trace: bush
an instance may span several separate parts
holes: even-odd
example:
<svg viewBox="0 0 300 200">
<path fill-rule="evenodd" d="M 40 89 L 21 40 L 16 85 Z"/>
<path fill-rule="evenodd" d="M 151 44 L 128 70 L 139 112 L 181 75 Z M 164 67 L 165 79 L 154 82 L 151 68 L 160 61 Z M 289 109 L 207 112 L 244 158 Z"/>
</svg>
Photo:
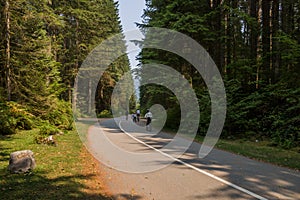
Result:
<svg viewBox="0 0 300 200">
<path fill-rule="evenodd" d="M 15 133 L 17 129 L 29 130 L 33 128 L 34 124 L 33 125 L 33 120 L 34 116 L 29 113 L 26 108 L 19 104 L 15 102 L 1 102 L 0 105 L 0 130 L 2 135 L 13 134 Z"/>
<path fill-rule="evenodd" d="M 177 106 L 173 108 L 167 110 L 167 114 L 166 127 L 171 129 L 176 130 L 179 128 L 181 117 L 181 111 L 179 106 Z"/>
<path fill-rule="evenodd" d="M 52 125 L 48 123 L 44 123 L 43 125 L 39 127 L 40 131 L 39 130 L 39 135 L 47 136 L 54 135 L 61 133 L 60 129 L 59 129 L 55 126 Z"/>
<path fill-rule="evenodd" d="M 14 134 L 16 131 L 16 120 L 12 117 L 8 115 L 5 111 L 1 110 L 0 113 L 0 131 L 1 135 L 5 135 Z M 3 108 L 2 106 L 1 109 Z"/>
<path fill-rule="evenodd" d="M 16 119 L 17 121 L 17 129 L 27 130 L 31 130 L 34 126 L 33 120 L 29 117 L 25 115 L 26 116 L 20 116 Z"/>
<path fill-rule="evenodd" d="M 58 100 L 56 100 L 46 111 L 45 113 L 41 115 L 41 119 L 45 121 L 48 121 L 51 125 L 56 126 L 61 129 L 68 130 L 72 130 L 73 128 L 73 117 L 70 103 L 64 101 Z"/>
<path fill-rule="evenodd" d="M 111 118 L 112 116 L 111 112 L 107 110 L 103 110 L 102 112 L 97 115 L 97 117 L 102 118 Z"/>
<path fill-rule="evenodd" d="M 299 98 L 300 94 L 300 89 L 289 88 L 284 84 L 275 84 L 277 85 L 267 86 L 244 96 L 239 95 L 235 95 L 239 93 L 228 93 L 228 102 L 227 117 L 225 127 L 225 134 L 227 135 L 248 138 L 265 138 L 272 141 L 273 145 L 282 147 L 288 149 L 299 145 L 300 117 L 299 115 L 300 111 L 300 102 Z"/>
</svg>

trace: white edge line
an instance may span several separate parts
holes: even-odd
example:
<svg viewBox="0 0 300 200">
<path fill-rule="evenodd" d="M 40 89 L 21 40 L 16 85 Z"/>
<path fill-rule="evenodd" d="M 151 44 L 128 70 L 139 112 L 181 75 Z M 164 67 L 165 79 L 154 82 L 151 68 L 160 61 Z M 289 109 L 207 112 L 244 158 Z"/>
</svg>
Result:
<svg viewBox="0 0 300 200">
<path fill-rule="evenodd" d="M 198 172 L 206 175 L 218 181 L 227 185 L 240 191 L 256 198 L 262 200 L 269 200 L 244 188 L 230 182 L 216 176 L 198 168 L 181 160 L 170 155 L 159 150 L 154 147 L 149 145 L 133 136 L 127 133 L 121 126 L 121 120 L 119 123 L 119 127 L 121 130 L 123 132 L 130 137 L 136 141 L 146 146 L 151 149 L 156 151 L 163 155 L 172 159 L 175 161 L 180 163 Z"/>
</svg>

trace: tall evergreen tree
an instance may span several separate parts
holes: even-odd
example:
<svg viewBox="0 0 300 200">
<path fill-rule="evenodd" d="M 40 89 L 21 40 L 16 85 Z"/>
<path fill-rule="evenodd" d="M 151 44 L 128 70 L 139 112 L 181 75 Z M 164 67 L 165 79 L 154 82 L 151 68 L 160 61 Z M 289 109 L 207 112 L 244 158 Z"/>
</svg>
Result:
<svg viewBox="0 0 300 200">
<path fill-rule="evenodd" d="M 233 1 L 219 1 L 215 0 L 203 1 L 161 1 L 147 0 L 147 8 L 144 13 L 144 24 L 138 24 L 140 28 L 155 26 L 176 30 L 188 35 L 200 43 L 211 55 L 223 75 L 226 86 L 228 99 L 228 114 L 224 134 L 254 133 L 258 136 L 263 137 L 267 136 L 281 145 L 297 144 L 300 126 L 295 124 L 299 117 L 287 120 L 287 113 L 299 111 L 299 98 L 294 99 L 295 94 L 299 94 L 299 47 L 300 37 L 299 2 L 294 0 L 258 1 L 247 1 L 243 0 Z M 142 51 L 140 57 L 141 63 L 156 62 L 168 65 L 182 73 L 191 84 L 200 98 L 202 113 L 200 125 L 206 127 L 209 122 L 210 114 L 209 99 L 206 93 L 205 85 L 199 81 L 201 77 L 195 75 L 193 68 L 189 69 L 190 65 L 170 53 L 147 49 Z M 141 104 L 148 106 L 156 102 L 154 96 L 164 103 L 163 99 L 175 99 L 171 96 L 162 95 L 163 88 L 152 86 L 141 87 Z M 278 124 L 288 130 L 288 135 L 282 128 L 275 130 L 271 127 L 278 127 Z M 176 103 L 170 104 L 169 109 L 176 107 Z M 207 103 L 203 103 L 206 98 Z M 287 123 L 282 123 L 285 119 Z M 286 110 L 287 106 L 291 108 Z"/>
<path fill-rule="evenodd" d="M 75 78 L 81 64 L 89 52 L 109 36 L 121 32 L 120 23 L 117 14 L 117 4 L 112 0 L 97 0 L 93 1 L 81 0 L 64 1 L 52 0 L 41 0 L 37 1 L 27 0 L 6 0 L 1 2 L 0 7 L 0 26 L 1 30 L 0 35 L 1 40 L 0 45 L 0 75 L 1 79 L 0 84 L 0 108 L 11 112 L 5 107 L 16 104 L 28 111 L 30 115 L 53 125 L 62 126 L 68 126 L 70 118 L 70 105 L 68 105 L 62 100 L 72 101 L 72 90 Z M 107 72 L 108 81 L 103 82 L 105 90 L 112 90 L 110 86 L 114 86 L 115 82 L 121 77 L 123 73 L 129 69 L 128 58 L 125 56 L 118 59 Z M 105 109 L 109 110 L 110 106 L 109 101 L 109 93 L 103 97 L 105 99 Z M 74 95 L 73 103 L 76 103 L 76 95 Z M 12 104 L 6 102 L 12 100 Z M 1 121 L 0 126 L 4 125 Z"/>
</svg>

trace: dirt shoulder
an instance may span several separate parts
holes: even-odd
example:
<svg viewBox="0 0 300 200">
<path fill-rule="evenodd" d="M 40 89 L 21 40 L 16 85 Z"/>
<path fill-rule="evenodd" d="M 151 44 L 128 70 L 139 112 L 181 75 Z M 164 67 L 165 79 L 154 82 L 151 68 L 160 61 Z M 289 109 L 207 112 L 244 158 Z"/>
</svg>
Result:
<svg viewBox="0 0 300 200">
<path fill-rule="evenodd" d="M 105 170 L 104 170 L 102 165 L 91 155 L 85 147 L 82 147 L 82 152 L 80 156 L 82 163 L 83 168 L 82 169 L 82 174 L 86 175 L 87 178 L 83 181 L 86 187 L 82 190 L 88 195 L 94 197 L 89 199 L 98 199 L 109 200 L 113 199 L 108 187 L 106 175 Z"/>
</svg>

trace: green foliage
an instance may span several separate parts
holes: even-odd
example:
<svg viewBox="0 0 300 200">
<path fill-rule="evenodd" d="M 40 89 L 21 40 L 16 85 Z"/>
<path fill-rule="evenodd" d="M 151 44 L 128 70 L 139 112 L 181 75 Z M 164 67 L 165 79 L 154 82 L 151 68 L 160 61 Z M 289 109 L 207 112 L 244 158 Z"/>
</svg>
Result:
<svg viewBox="0 0 300 200">
<path fill-rule="evenodd" d="M 116 3 L 112 0 L 103 0 L 89 1 L 85 0 L 71 1 L 37 1 L 15 0 L 9 2 L 9 15 L 3 14 L 5 3 L 1 4 L 0 26 L 1 30 L 0 35 L 0 71 L 1 111 L 0 122 L 1 134 L 8 134 L 15 133 L 17 129 L 30 129 L 36 126 L 52 128 L 56 127 L 62 130 L 71 130 L 73 121 L 70 102 L 72 101 L 72 89 L 79 67 L 90 51 L 112 34 L 120 33 L 121 29 L 118 19 Z M 103 84 L 104 95 L 99 100 L 104 107 L 101 111 L 110 109 L 110 95 L 115 83 L 129 67 L 127 56 L 123 56 L 111 65 L 107 79 Z M 7 74 L 10 79 L 10 88 L 8 88 Z M 12 98 L 1 98 L 10 93 Z M 6 20 L 5 16 L 9 16 L 9 20 Z M 11 102 L 6 103 L 7 99 Z"/>
<path fill-rule="evenodd" d="M 16 125 L 17 123 L 14 117 L 11 115 L 9 107 L 4 103 L 1 103 L 0 106 L 0 127 L 1 135 L 3 135 L 14 134 L 16 131 Z"/>
<path fill-rule="evenodd" d="M 28 112 L 26 108 L 19 104 L 14 102 L 1 102 L 0 105 L 0 114 L 1 112 L 0 119 L 0 126 L 1 134 L 4 135 L 11 134 L 15 133 L 17 129 L 29 130 L 33 128 L 34 126 L 33 122 L 34 118 L 34 116 Z"/>
<path fill-rule="evenodd" d="M 137 25 L 142 29 L 149 26 L 166 28 L 179 31 L 193 38 L 206 49 L 216 64 L 224 79 L 227 96 L 227 117 L 222 137 L 267 140 L 272 141 L 273 145 L 285 148 L 291 148 L 299 146 L 299 118 L 299 101 L 300 49 L 299 14 L 300 5 L 294 1 L 272 1 L 260 5 L 255 1 L 223 1 L 221 5 L 219 1 L 197 1 L 193 0 L 183 1 L 160 1 L 146 0 L 147 7 L 145 11 L 143 24 Z M 201 79 L 189 65 L 176 56 L 160 50 L 143 49 L 139 57 L 142 63 L 160 63 L 170 66 L 181 73 L 193 87 L 199 100 L 200 114 L 199 135 L 205 136 L 211 117 L 211 101 L 207 90 Z M 167 126 L 178 126 L 178 111 L 176 103 L 172 100 L 173 96 L 168 94 L 162 87 L 155 87 L 150 85 L 141 87 L 140 91 L 141 97 L 140 103 L 142 108 L 146 108 L 156 103 L 167 105 L 168 115 Z M 263 20 L 257 20 L 260 14 Z M 262 10 L 259 15 L 257 10 Z"/>
<path fill-rule="evenodd" d="M 39 135 L 43 137 L 53 135 L 59 134 L 61 131 L 55 126 L 48 123 L 45 123 L 39 127 Z"/>
<path fill-rule="evenodd" d="M 167 118 L 165 126 L 168 128 L 175 130 L 177 130 L 179 128 L 181 116 L 181 112 L 179 107 L 177 106 L 172 108 L 171 108 L 167 110 Z"/>
<path fill-rule="evenodd" d="M 2 102 L 0 105 L 1 109 L 0 122 L 1 133 L 2 135 L 15 133 L 17 129 L 26 130 L 30 130 L 37 126 L 41 127 L 41 134 L 45 134 L 47 135 L 56 132 L 56 133 L 60 132 L 59 129 L 66 130 L 70 130 L 74 127 L 72 125 L 73 121 L 69 104 L 63 101 L 59 101 L 58 103 L 54 104 L 46 110 L 44 115 L 38 115 L 39 114 L 33 111 L 36 110 L 29 107 L 26 107 L 15 102 L 5 102 L 7 103 Z M 36 114 L 36 116 L 30 113 L 32 112 Z M 48 133 L 45 129 L 49 128 Z"/>
<path fill-rule="evenodd" d="M 33 128 L 34 127 L 33 122 L 33 121 L 35 117 L 29 112 L 27 108 L 17 103 L 13 102 L 7 102 L 8 107 L 10 108 L 10 112 L 14 117 L 17 123 L 16 124 L 16 128 L 25 130 L 29 130 Z"/>
<path fill-rule="evenodd" d="M 286 84 L 276 84 L 259 90 L 243 96 L 238 93 L 228 93 L 228 112 L 224 136 L 231 136 L 262 139 L 267 138 L 271 138 L 274 144 L 286 148 L 291 148 L 299 145 L 299 134 L 300 128 L 299 126 L 300 118 L 298 114 L 300 111 L 299 97 L 300 93 L 300 89 L 287 88 Z"/>
<path fill-rule="evenodd" d="M 111 118 L 112 117 L 112 113 L 111 112 L 107 110 L 104 110 L 98 114 L 97 117 L 102 118 Z"/>
<path fill-rule="evenodd" d="M 199 124 L 198 135 L 205 136 L 208 128 L 211 116 L 211 103 L 209 95 L 207 90 L 201 89 L 203 90 L 198 91 L 198 95 L 200 111 L 200 120 Z"/>
<path fill-rule="evenodd" d="M 45 112 L 44 111 L 41 115 L 41 119 L 46 121 L 50 124 L 56 126 L 61 129 L 70 130 L 73 128 L 73 119 L 72 112 L 71 108 L 70 103 L 66 102 L 62 100 L 53 100 L 52 104 L 47 106 L 49 106 L 50 107 L 46 107 Z"/>
</svg>

